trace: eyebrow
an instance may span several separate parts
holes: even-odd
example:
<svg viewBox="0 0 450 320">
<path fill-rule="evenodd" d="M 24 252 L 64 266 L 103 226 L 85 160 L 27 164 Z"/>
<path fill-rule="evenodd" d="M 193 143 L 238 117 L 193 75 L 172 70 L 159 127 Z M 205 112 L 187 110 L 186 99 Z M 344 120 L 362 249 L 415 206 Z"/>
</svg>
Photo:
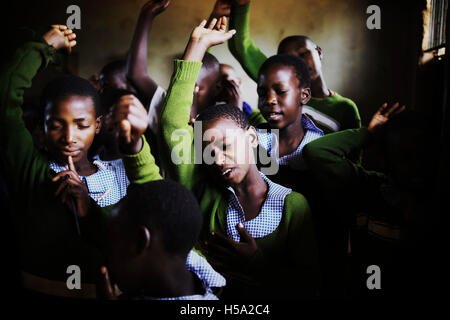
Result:
<svg viewBox="0 0 450 320">
<path fill-rule="evenodd" d="M 65 122 L 65 120 L 61 118 L 52 116 L 47 120 L 50 121 L 54 121 Z M 78 122 L 76 123 L 86 121 L 88 120 L 85 118 L 77 118 L 72 121 L 74 122 Z"/>
</svg>

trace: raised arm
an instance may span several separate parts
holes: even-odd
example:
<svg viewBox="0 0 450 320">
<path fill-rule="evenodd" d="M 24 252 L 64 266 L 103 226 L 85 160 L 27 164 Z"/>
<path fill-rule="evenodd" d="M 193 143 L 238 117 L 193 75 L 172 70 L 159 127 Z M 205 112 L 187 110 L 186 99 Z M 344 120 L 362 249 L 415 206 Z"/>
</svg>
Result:
<svg viewBox="0 0 450 320">
<path fill-rule="evenodd" d="M 230 27 L 237 31 L 235 36 L 228 42 L 228 46 L 231 53 L 239 62 L 250 78 L 257 82 L 259 69 L 267 58 L 265 54 L 256 46 L 251 38 L 250 33 L 249 21 L 250 19 L 250 0 L 233 0 L 233 6 L 231 7 L 230 20 Z"/>
<path fill-rule="evenodd" d="M 116 127 L 120 153 L 122 153 L 122 158 L 127 176 L 131 184 L 135 183 L 140 184 L 151 181 L 163 179 L 159 173 L 159 168 L 156 164 L 149 145 L 144 137 L 144 133 L 148 127 L 147 112 L 140 100 L 133 95 L 123 95 L 120 99 L 113 107 L 107 119 L 107 125 Z"/>
<path fill-rule="evenodd" d="M 21 187 L 36 185 L 37 181 L 46 178 L 45 173 L 49 172 L 48 161 L 38 152 L 34 146 L 31 134 L 26 128 L 22 116 L 22 106 L 24 98 L 24 90 L 31 87 L 32 80 L 40 68 L 46 66 L 55 59 L 57 49 L 65 48 L 69 51 L 75 44 L 75 34 L 65 26 L 54 25 L 44 36 L 41 42 L 27 42 L 16 51 L 12 59 L 5 65 L 0 75 L 0 141 L 1 155 L 9 184 L 13 187 L 15 192 L 19 191 Z"/>
<path fill-rule="evenodd" d="M 164 160 L 167 164 L 167 168 L 171 177 L 184 185 L 191 190 L 195 183 L 193 180 L 195 164 L 194 148 L 193 144 L 194 136 L 193 128 L 188 124 L 190 120 L 190 110 L 193 100 L 193 95 L 196 81 L 202 64 L 201 62 L 206 51 L 213 45 L 222 43 L 232 37 L 235 32 L 234 30 L 226 31 L 226 18 L 221 18 L 218 22 L 215 18 L 206 29 L 206 20 L 193 30 L 182 59 L 174 61 L 174 70 L 161 116 L 163 141 L 161 145 L 164 149 L 162 153 Z"/>
<path fill-rule="evenodd" d="M 363 127 L 358 129 L 350 129 L 326 135 L 316 140 L 309 143 L 303 150 L 303 156 L 309 168 L 321 185 L 332 191 L 343 190 L 347 190 L 350 195 L 352 191 L 360 191 L 366 186 L 371 185 L 372 179 L 378 180 L 382 175 L 375 172 L 365 170 L 361 165 L 354 162 L 350 159 L 352 154 L 361 150 L 373 140 L 377 138 L 380 130 L 390 117 L 404 110 L 404 106 L 400 107 L 398 103 L 388 107 L 385 102 L 374 115 L 367 128 Z"/>
<path fill-rule="evenodd" d="M 127 59 L 127 77 L 131 83 L 135 86 L 143 100 L 146 105 L 151 101 L 158 86 L 156 82 L 150 77 L 147 71 L 147 63 L 148 41 L 150 31 L 155 17 L 162 12 L 168 7 L 170 0 L 150 0 L 142 8 L 139 16 L 132 42 L 131 47 Z"/>
</svg>

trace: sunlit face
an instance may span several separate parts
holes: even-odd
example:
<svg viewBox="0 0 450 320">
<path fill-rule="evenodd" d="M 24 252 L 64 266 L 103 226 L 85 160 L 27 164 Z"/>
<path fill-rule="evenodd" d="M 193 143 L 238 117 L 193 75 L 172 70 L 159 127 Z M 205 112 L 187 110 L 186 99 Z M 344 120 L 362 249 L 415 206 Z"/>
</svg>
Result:
<svg viewBox="0 0 450 320">
<path fill-rule="evenodd" d="M 91 97 L 72 96 L 57 101 L 47 106 L 45 112 L 45 131 L 47 147 L 52 156 L 60 163 L 67 163 L 68 156 L 72 156 L 74 163 L 86 158 L 88 150 L 92 144 L 95 135 L 99 132 L 101 124 L 101 118 L 96 118 L 94 102 Z"/>
<path fill-rule="evenodd" d="M 196 84 L 198 87 L 198 92 L 195 97 L 191 109 L 191 118 L 194 118 L 206 108 L 211 105 L 214 105 L 218 90 L 219 75 L 217 70 L 213 69 L 201 68 Z"/>
<path fill-rule="evenodd" d="M 293 67 L 277 64 L 273 64 L 266 68 L 260 75 L 257 89 L 259 97 L 258 104 L 262 114 L 272 128 L 283 129 L 301 120 L 302 106 L 308 102 L 310 98 L 310 88 L 300 88 L 301 84 Z"/>
<path fill-rule="evenodd" d="M 307 40 L 302 43 L 294 42 L 288 43 L 284 48 L 281 54 L 288 54 L 296 56 L 300 58 L 307 64 L 309 70 L 311 81 L 315 80 L 322 72 L 322 63 L 321 61 L 322 57 L 322 53 L 321 48 L 314 44 L 312 41 Z"/>
<path fill-rule="evenodd" d="M 240 184 L 245 178 L 249 170 L 251 165 L 255 163 L 254 156 L 254 150 L 258 144 L 258 140 L 255 129 L 251 127 L 245 130 L 240 127 L 232 120 L 226 119 L 218 119 L 214 121 L 210 121 L 203 125 L 203 156 L 205 161 L 205 156 L 210 156 L 212 159 L 210 169 L 227 185 L 232 186 Z"/>
</svg>

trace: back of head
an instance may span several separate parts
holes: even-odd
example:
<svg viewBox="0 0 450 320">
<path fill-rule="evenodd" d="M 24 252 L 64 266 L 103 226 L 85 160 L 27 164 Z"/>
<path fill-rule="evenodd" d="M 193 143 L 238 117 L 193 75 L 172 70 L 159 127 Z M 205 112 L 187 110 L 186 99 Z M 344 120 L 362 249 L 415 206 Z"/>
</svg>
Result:
<svg viewBox="0 0 450 320">
<path fill-rule="evenodd" d="M 126 73 L 126 60 L 115 60 L 105 65 L 102 69 L 100 73 L 100 78 L 104 77 L 108 75 L 117 74 L 121 74 L 125 75 Z"/>
<path fill-rule="evenodd" d="M 205 123 L 222 119 L 227 119 L 231 120 L 236 123 L 236 125 L 246 131 L 250 126 L 248 119 L 240 109 L 231 104 L 218 104 L 216 105 L 210 106 L 203 110 L 199 115 L 195 121 L 201 121 Z"/>
<path fill-rule="evenodd" d="M 151 233 L 159 234 L 161 238 L 167 254 L 173 255 L 186 256 L 198 239 L 202 223 L 202 217 L 200 209 L 196 199 L 191 192 L 187 190 L 184 186 L 170 180 L 158 180 L 140 184 L 131 184 L 126 195 L 119 204 L 119 219 L 132 228 L 135 229 L 142 225 L 146 226 Z"/>
<path fill-rule="evenodd" d="M 295 35 L 293 36 L 289 36 L 283 39 L 279 44 L 277 54 L 286 54 L 290 51 L 292 50 L 296 50 L 302 47 L 306 46 L 307 42 L 310 42 L 314 44 L 314 43 L 309 37 L 302 35 Z"/>
<path fill-rule="evenodd" d="M 273 65 L 288 66 L 293 68 L 300 83 L 300 86 L 308 88 L 311 84 L 310 76 L 307 64 L 301 59 L 296 56 L 285 54 L 278 54 L 268 58 L 261 67 L 259 71 L 259 77 L 270 67 Z"/>
<path fill-rule="evenodd" d="M 51 108 L 55 102 L 74 96 L 86 97 L 90 97 L 94 103 L 96 116 L 97 117 L 101 115 L 101 104 L 99 96 L 96 90 L 89 81 L 80 77 L 72 75 L 68 75 L 56 78 L 48 83 L 43 92 L 41 98 L 41 105 L 46 113 L 50 107 Z"/>
<path fill-rule="evenodd" d="M 220 71 L 220 64 L 216 57 L 213 55 L 207 52 L 206 52 L 202 60 L 202 68 L 206 69 L 210 72 L 217 72 L 218 75 Z"/>
</svg>

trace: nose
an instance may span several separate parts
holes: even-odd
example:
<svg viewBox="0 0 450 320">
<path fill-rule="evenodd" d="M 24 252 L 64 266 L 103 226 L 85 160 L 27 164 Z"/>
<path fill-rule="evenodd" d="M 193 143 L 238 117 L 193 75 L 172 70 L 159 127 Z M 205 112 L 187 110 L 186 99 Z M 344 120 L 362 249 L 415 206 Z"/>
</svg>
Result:
<svg viewBox="0 0 450 320">
<path fill-rule="evenodd" d="M 225 157 L 223 151 L 218 148 L 214 148 L 214 157 L 215 163 L 218 167 L 222 167 L 224 165 L 225 161 Z"/>
<path fill-rule="evenodd" d="M 267 103 L 272 105 L 277 104 L 277 101 L 275 92 L 272 90 L 271 90 L 268 95 Z"/>
<path fill-rule="evenodd" d="M 67 144 L 72 144 L 74 143 L 73 134 L 74 130 L 73 129 L 71 126 L 67 126 L 64 133 L 64 139 Z"/>
</svg>

